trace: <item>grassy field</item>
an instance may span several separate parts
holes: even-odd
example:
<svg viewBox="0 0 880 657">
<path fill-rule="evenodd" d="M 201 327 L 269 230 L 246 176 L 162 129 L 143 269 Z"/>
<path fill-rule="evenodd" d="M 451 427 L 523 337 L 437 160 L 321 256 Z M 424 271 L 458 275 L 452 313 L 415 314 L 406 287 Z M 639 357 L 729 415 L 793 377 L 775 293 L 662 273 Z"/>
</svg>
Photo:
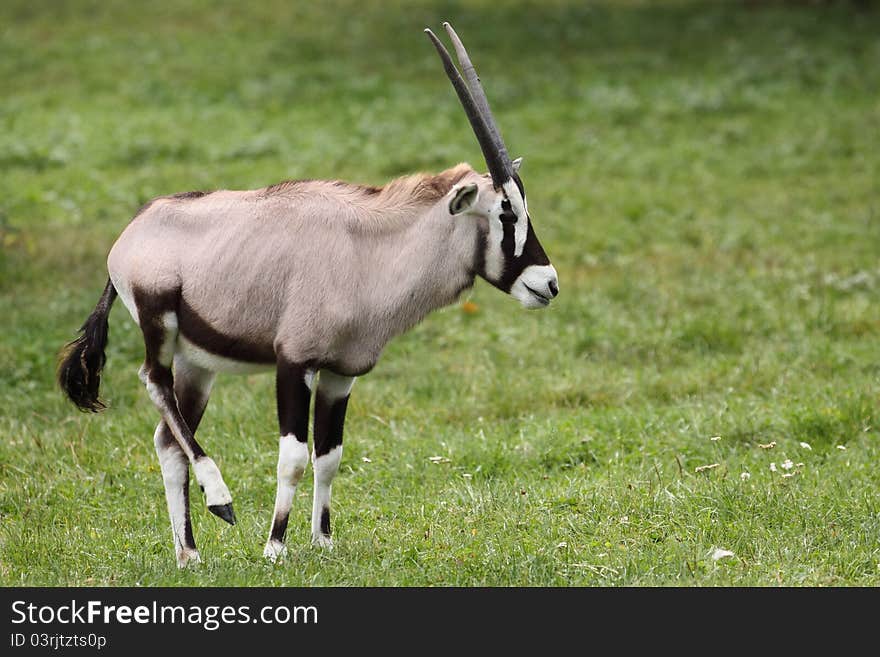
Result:
<svg viewBox="0 0 880 657">
<path fill-rule="evenodd" d="M 880 12 L 831 7 L 747 7 L 737 2 L 499 3 L 261 2 L 56 2 L 51 12 L 25 0 L 5 0 L 0 10 L 0 569 L 2 585 L 880 585 L 880 95 Z M 478 311 L 446 308 L 391 345 L 375 370 L 356 384 L 349 409 L 343 465 L 334 486 L 335 551 L 323 553 L 308 545 L 311 475 L 305 477 L 291 516 L 288 561 L 270 566 L 261 556 L 272 509 L 277 441 L 272 375 L 219 379 L 200 432 L 201 442 L 220 464 L 235 501 L 239 524 L 229 528 L 193 498 L 195 533 L 205 564 L 180 573 L 175 564 L 152 432 L 158 417 L 135 375 L 144 351 L 138 331 L 120 303 L 113 312 L 103 391 L 112 407 L 101 416 L 81 415 L 63 400 L 53 381 L 56 354 L 92 309 L 106 280 L 105 254 L 139 205 L 156 195 L 199 189 L 260 187 L 283 179 L 333 177 L 375 185 L 412 170 L 439 170 L 464 160 L 483 167 L 477 144 L 422 28 L 453 21 L 471 49 L 513 156 L 525 156 L 523 172 L 535 228 L 559 272 L 561 295 L 549 311 L 529 313 L 481 280 L 465 297 Z"/>
</svg>

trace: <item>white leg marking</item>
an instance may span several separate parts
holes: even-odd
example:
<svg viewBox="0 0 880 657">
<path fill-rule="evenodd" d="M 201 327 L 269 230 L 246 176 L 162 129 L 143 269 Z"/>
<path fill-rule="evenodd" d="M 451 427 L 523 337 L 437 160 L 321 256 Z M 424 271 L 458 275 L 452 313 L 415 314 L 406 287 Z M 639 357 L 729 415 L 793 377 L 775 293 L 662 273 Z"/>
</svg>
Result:
<svg viewBox="0 0 880 657">
<path fill-rule="evenodd" d="M 153 403 L 161 409 L 165 409 L 165 401 L 160 388 L 154 383 L 148 379 L 146 382 L 146 388 L 149 396 Z"/>
<path fill-rule="evenodd" d="M 316 374 L 316 370 L 306 370 L 304 376 L 304 380 L 306 385 L 310 391 L 313 390 L 314 381 Z"/>
<path fill-rule="evenodd" d="M 204 490 L 206 498 L 206 504 L 209 506 L 224 505 L 232 503 L 232 498 L 219 470 L 215 463 L 210 457 L 205 456 L 196 460 L 193 464 L 193 471 L 197 481 Z"/>
<path fill-rule="evenodd" d="M 303 475 L 308 464 L 309 456 L 307 443 L 300 442 L 292 433 L 279 438 L 279 455 L 277 469 L 277 484 L 276 497 L 272 521 L 273 527 L 277 519 L 288 517 L 291 509 L 297 486 Z M 287 549 L 280 540 L 273 539 L 270 526 L 270 535 L 264 550 L 264 556 L 273 562 L 285 555 Z"/>
<path fill-rule="evenodd" d="M 184 542 L 187 505 L 184 489 L 189 476 L 189 466 L 185 456 L 176 445 L 171 446 L 163 445 L 160 439 L 162 424 L 161 421 L 154 434 L 154 441 L 158 458 L 160 464 L 176 554 L 178 567 L 182 568 L 191 563 L 195 564 L 201 561 L 197 550 L 187 547 Z"/>
<path fill-rule="evenodd" d="M 162 324 L 165 330 L 165 336 L 159 350 L 159 362 L 167 367 L 170 367 L 176 350 L 178 331 L 178 322 L 176 313 L 170 311 L 163 314 L 162 319 Z"/>
<path fill-rule="evenodd" d="M 356 377 L 338 375 L 328 370 L 321 370 L 318 384 L 321 395 L 328 401 L 334 401 L 349 395 L 356 379 Z"/>
<path fill-rule="evenodd" d="M 189 479 L 189 460 L 176 442 L 168 446 L 161 437 L 162 422 L 160 422 L 154 434 L 154 442 L 161 468 L 172 531 L 178 567 L 183 568 L 190 564 L 200 564 L 200 557 L 197 550 L 185 545 L 186 519 L 188 511 L 188 501 L 184 491 Z M 199 404 L 205 405 L 215 377 L 214 373 L 194 366 L 179 356 L 174 356 L 175 379 L 191 394 L 199 394 Z M 154 384 L 149 383 L 142 366 L 138 375 L 148 387 L 151 398 L 155 398 L 158 393 Z"/>
<path fill-rule="evenodd" d="M 287 554 L 287 549 L 284 543 L 281 542 L 270 537 L 267 542 L 264 548 L 263 556 L 271 562 L 276 563 L 285 558 Z"/>
<path fill-rule="evenodd" d="M 177 551 L 177 562 L 178 568 L 182 569 L 192 565 L 197 565 L 201 563 L 201 559 L 198 550 L 187 548 L 182 548 Z"/>
<path fill-rule="evenodd" d="M 342 455 L 342 444 L 330 450 L 327 454 L 317 457 L 312 453 L 314 476 L 314 492 L 312 516 L 312 541 L 315 545 L 332 549 L 332 539 L 323 533 L 321 526 L 322 517 L 325 510 L 329 511 L 330 506 L 332 482 L 338 470 Z"/>
<path fill-rule="evenodd" d="M 216 377 L 216 372 L 201 367 L 187 359 L 184 355 L 177 353 L 174 357 L 174 377 L 176 381 L 186 385 L 187 389 L 196 388 L 200 394 L 199 404 L 206 404 Z"/>
</svg>

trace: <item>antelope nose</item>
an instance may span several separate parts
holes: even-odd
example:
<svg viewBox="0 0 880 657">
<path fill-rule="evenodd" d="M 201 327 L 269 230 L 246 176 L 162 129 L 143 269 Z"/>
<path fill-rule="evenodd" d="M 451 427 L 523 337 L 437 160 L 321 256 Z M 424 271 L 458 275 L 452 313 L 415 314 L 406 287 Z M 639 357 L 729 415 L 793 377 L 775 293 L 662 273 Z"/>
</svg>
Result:
<svg viewBox="0 0 880 657">
<path fill-rule="evenodd" d="M 551 298 L 555 298 L 558 294 L 558 288 L 557 281 L 552 279 L 548 282 L 548 286 Z"/>
</svg>

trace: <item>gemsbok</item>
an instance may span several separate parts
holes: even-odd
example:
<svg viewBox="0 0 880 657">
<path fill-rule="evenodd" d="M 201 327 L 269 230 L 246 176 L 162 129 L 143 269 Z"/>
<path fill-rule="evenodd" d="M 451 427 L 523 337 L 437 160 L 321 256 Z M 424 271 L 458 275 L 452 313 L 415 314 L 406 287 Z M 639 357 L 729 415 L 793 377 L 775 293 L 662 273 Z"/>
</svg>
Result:
<svg viewBox="0 0 880 657">
<path fill-rule="evenodd" d="M 98 395 L 108 333 L 108 316 L 117 294 L 143 333 L 146 355 L 138 374 L 162 417 L 154 434 L 179 567 L 200 561 L 193 535 L 189 503 L 190 465 L 211 512 L 234 525 L 232 498 L 219 469 L 195 438 L 217 372 L 244 373 L 274 367 L 280 435 L 275 505 L 264 556 L 274 561 L 285 553 L 284 539 L 295 491 L 310 461 L 307 438 L 312 389 L 315 393 L 313 450 L 314 492 L 311 520 L 312 543 L 332 548 L 330 521 L 331 485 L 340 464 L 346 408 L 355 378 L 371 371 L 389 340 L 416 325 L 431 311 L 453 303 L 479 276 L 530 308 L 545 308 L 558 293 L 558 277 L 531 225 L 524 187 L 518 174 L 521 158 L 511 161 L 467 52 L 450 24 L 443 23 L 456 51 L 461 74 L 438 37 L 426 28 L 475 133 L 489 170 L 483 175 L 464 162 L 435 175 L 419 174 L 397 178 L 378 188 L 335 181 L 295 180 L 247 191 L 190 192 L 155 198 L 137 213 L 111 248 L 107 262 L 109 279 L 96 307 L 61 356 L 57 379 L 71 401 L 82 410 L 96 412 L 105 408 Z"/>
</svg>

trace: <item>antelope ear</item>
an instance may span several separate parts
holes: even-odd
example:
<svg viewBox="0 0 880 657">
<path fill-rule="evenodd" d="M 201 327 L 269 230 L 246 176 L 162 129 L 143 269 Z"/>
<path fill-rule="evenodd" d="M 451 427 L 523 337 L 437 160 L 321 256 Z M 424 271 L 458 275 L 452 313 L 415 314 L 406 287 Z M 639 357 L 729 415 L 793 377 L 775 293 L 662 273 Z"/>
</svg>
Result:
<svg viewBox="0 0 880 657">
<path fill-rule="evenodd" d="M 514 172 L 518 172 L 520 168 L 523 161 L 523 157 L 518 157 L 512 161 L 512 165 Z"/>
<path fill-rule="evenodd" d="M 479 193 L 478 187 L 476 183 L 471 183 L 455 188 L 453 196 L 449 203 L 449 212 L 453 215 L 457 215 L 469 210 L 476 204 Z"/>
</svg>

